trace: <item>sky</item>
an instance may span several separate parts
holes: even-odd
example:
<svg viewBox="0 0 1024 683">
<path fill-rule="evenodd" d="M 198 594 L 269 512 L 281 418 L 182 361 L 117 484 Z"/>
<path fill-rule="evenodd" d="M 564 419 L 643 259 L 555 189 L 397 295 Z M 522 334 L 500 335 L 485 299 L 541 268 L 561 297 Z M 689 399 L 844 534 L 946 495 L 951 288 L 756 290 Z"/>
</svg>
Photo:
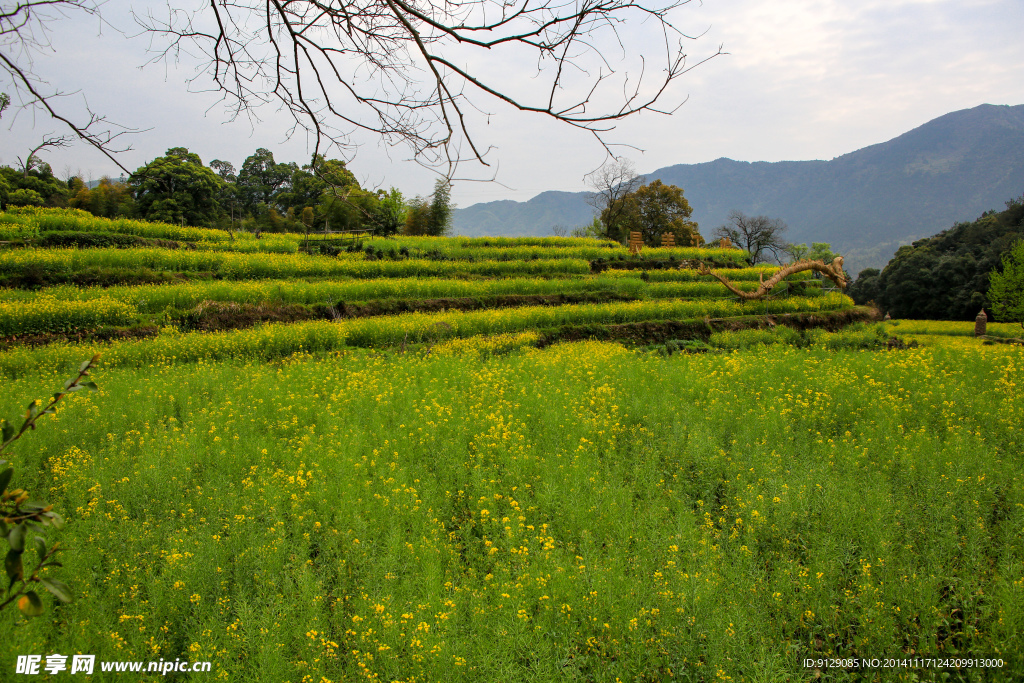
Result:
<svg viewBox="0 0 1024 683">
<path fill-rule="evenodd" d="M 668 108 L 682 103 L 672 116 L 645 112 L 625 120 L 604 137 L 642 173 L 673 164 L 706 162 L 722 157 L 748 161 L 828 159 L 895 137 L 943 114 L 984 104 L 1024 104 L 1024 4 L 1017 0 L 740 0 L 707 0 L 681 5 L 670 14 L 674 24 L 694 39 L 685 42 L 689 66 L 724 50 L 675 81 L 662 100 Z M 33 55 L 32 69 L 55 91 L 72 93 L 57 102 L 69 111 L 80 110 L 86 100 L 91 110 L 139 131 L 127 138 L 133 148 L 118 157 L 123 165 L 133 170 L 174 147 L 188 147 L 207 163 L 218 158 L 238 166 L 259 147 L 271 149 L 277 161 L 307 163 L 311 148 L 301 131 L 288 138 L 289 118 L 265 109 L 259 121 L 231 120 L 201 76 L 195 79 L 197 62 L 186 54 L 176 63 L 148 63 L 160 41 L 140 32 L 130 13 L 167 12 L 166 5 L 110 0 L 101 6 L 102 20 L 78 13 L 48 23 L 47 48 Z M 518 112 L 493 99 L 475 100 L 486 114 L 471 119 L 477 141 L 491 148 L 487 167 L 464 163 L 457 170 L 452 197 L 458 207 L 500 199 L 526 200 L 545 190 L 585 191 L 587 174 L 605 162 L 608 153 L 590 134 L 537 114 Z M 397 187 L 408 197 L 430 194 L 437 174 L 410 160 L 410 151 L 363 136 L 348 166 L 365 187 Z M 67 133 L 60 123 L 38 113 L 8 109 L 0 120 L 0 164 L 13 166 L 46 135 Z M 525 54 L 481 55 L 465 52 L 465 64 L 523 96 L 535 95 L 535 61 Z M 94 149 L 80 143 L 41 155 L 59 177 L 78 173 L 88 180 L 121 173 Z M 645 24 L 624 25 L 625 53 L 608 41 L 598 45 L 622 69 L 638 65 L 638 43 L 660 56 Z M 12 92 L 9 84 L 0 79 L 0 91 Z"/>
</svg>

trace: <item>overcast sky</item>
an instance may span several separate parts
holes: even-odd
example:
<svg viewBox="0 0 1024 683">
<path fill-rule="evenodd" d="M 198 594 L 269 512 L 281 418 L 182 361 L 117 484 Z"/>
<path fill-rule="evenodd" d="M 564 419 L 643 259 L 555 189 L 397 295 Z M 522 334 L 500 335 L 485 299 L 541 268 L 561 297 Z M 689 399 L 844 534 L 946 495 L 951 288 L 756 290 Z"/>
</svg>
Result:
<svg viewBox="0 0 1024 683">
<path fill-rule="evenodd" d="M 1018 0 L 708 0 L 675 9 L 674 24 L 699 39 L 686 43 L 690 64 L 716 52 L 720 43 L 727 53 L 698 67 L 674 83 L 665 102 L 686 101 L 673 116 L 645 114 L 621 123 L 607 139 L 642 149 L 617 148 L 643 172 L 678 163 L 700 163 L 722 157 L 750 161 L 828 159 L 893 137 L 946 113 L 983 104 L 1024 104 L 1024 3 Z M 123 36 L 137 32 L 128 12 L 161 5 L 111 0 L 101 10 L 110 27 L 78 14 L 52 24 L 52 52 L 35 57 L 34 70 L 55 89 L 80 92 L 67 100 L 69 108 L 86 96 L 91 109 L 125 125 L 147 130 L 131 137 L 132 150 L 120 156 L 124 165 L 133 170 L 173 146 L 186 146 L 207 162 L 218 158 L 239 165 L 258 147 L 268 147 L 279 161 L 308 162 L 310 150 L 302 133 L 286 140 L 288 119 L 269 111 L 255 127 L 247 120 L 229 122 L 216 97 L 185 81 L 194 74 L 194 64 L 146 66 L 149 38 Z M 546 190 L 586 190 L 584 176 L 600 164 L 606 154 L 590 135 L 536 115 L 515 112 L 499 103 L 481 100 L 493 116 L 479 128 L 478 140 L 496 148 L 489 154 L 493 169 L 461 167 L 459 175 L 485 178 L 494 173 L 500 183 L 456 182 L 452 196 L 459 207 L 496 199 L 524 200 Z M 365 186 L 396 186 L 409 196 L 431 192 L 434 175 L 412 162 L 405 148 L 388 148 L 366 139 L 349 166 Z M 0 164 L 13 165 L 45 134 L 66 132 L 57 121 L 8 110 L 0 123 Z M 120 173 L 111 163 L 82 143 L 43 155 L 58 176 L 80 170 L 87 179 Z M 533 63 L 480 63 L 485 72 L 522 85 Z"/>
</svg>

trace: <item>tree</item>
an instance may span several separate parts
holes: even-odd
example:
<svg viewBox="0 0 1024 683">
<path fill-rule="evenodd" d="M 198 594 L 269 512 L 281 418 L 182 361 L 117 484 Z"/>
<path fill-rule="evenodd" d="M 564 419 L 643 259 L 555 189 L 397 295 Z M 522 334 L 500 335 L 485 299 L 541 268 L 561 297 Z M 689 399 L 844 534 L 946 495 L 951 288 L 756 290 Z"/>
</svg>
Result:
<svg viewBox="0 0 1024 683">
<path fill-rule="evenodd" d="M 134 200 L 129 189 L 125 183 L 115 182 L 108 177 L 103 177 L 97 186 L 91 190 L 78 180 L 77 190 L 68 202 L 70 206 L 88 211 L 94 215 L 110 218 L 118 216 L 131 216 L 134 212 Z"/>
<path fill-rule="evenodd" d="M 218 175 L 224 183 L 235 183 L 237 179 L 235 167 L 230 162 L 217 159 L 211 161 L 209 165 Z"/>
<path fill-rule="evenodd" d="M 934 236 L 920 240 L 900 248 L 878 276 L 876 301 L 881 308 L 897 318 L 924 319 L 973 320 L 979 309 L 989 303 L 990 273 L 999 268 L 1003 255 L 1011 251 L 1014 244 L 1024 237 L 1024 197 L 1006 202 L 1006 210 L 999 212 L 986 212 L 975 221 L 960 223 Z"/>
<path fill-rule="evenodd" d="M 872 301 L 877 301 L 879 288 L 879 278 L 881 271 L 876 268 L 869 268 L 861 271 L 858 275 L 856 280 L 851 284 L 846 293 L 859 305 L 864 305 Z"/>
<path fill-rule="evenodd" d="M 751 265 L 767 261 L 768 253 L 778 262 L 780 253 L 785 253 L 788 246 L 781 234 L 789 228 L 782 220 L 770 218 L 766 216 L 747 216 L 738 210 L 731 210 L 728 215 L 728 223 L 715 229 L 713 236 L 717 238 L 727 238 L 736 246 L 748 252 Z"/>
<path fill-rule="evenodd" d="M 403 231 L 405 235 L 414 236 L 421 236 L 427 234 L 427 228 L 430 218 L 430 201 L 420 196 L 416 196 L 409 204 L 406 214 L 405 226 Z"/>
<path fill-rule="evenodd" d="M 435 182 L 435 187 L 430 206 L 429 216 L 427 221 L 426 234 L 433 236 L 443 236 L 450 233 L 453 209 L 450 198 L 451 188 L 447 178 L 438 178 Z"/>
<path fill-rule="evenodd" d="M 333 144 L 349 149 L 353 131 L 367 131 L 390 145 L 406 142 L 424 163 L 455 164 L 464 157 L 483 161 L 487 150 L 470 131 L 484 122 L 488 102 L 547 116 L 592 133 L 600 142 L 616 121 L 643 111 L 673 111 L 656 108 L 672 83 L 695 65 L 687 64 L 682 33 L 670 22 L 669 13 L 687 0 L 669 0 L 662 4 L 612 0 L 565 3 L 554 0 L 473 0 L 457 3 L 370 0 L 360 3 L 323 3 L 307 0 L 268 4 L 244 0 L 233 3 L 211 3 L 192 12 L 172 9 L 167 19 L 136 17 L 147 30 L 168 40 L 168 49 L 156 59 L 172 61 L 182 52 L 199 53 L 214 87 L 220 91 L 232 116 L 251 115 L 263 105 L 280 105 L 313 140 L 316 154 Z M 538 72 L 529 91 L 516 91 L 507 78 L 508 63 L 535 65 Z M 616 69 L 612 53 L 621 51 L 626 68 Z M 619 31 L 624 21 L 630 21 L 630 31 Z M 615 45 L 605 52 L 601 45 Z"/>
<path fill-rule="evenodd" d="M 241 204 L 246 212 L 255 214 L 257 205 L 261 203 L 269 207 L 276 207 L 275 199 L 279 192 L 286 190 L 293 174 L 298 169 L 294 164 L 276 163 L 272 153 L 264 148 L 258 148 L 255 153 L 247 158 L 238 172 L 236 184 Z"/>
<path fill-rule="evenodd" d="M 623 200 L 625 196 L 637 190 L 644 182 L 644 177 L 637 174 L 633 164 L 629 159 L 621 158 L 608 163 L 589 175 L 588 184 L 594 191 L 586 200 L 597 212 L 603 226 L 602 235 L 623 242 L 628 236 L 621 223 L 625 209 Z"/>
<path fill-rule="evenodd" d="M 697 230 L 697 223 L 689 220 L 693 210 L 683 195 L 682 189 L 673 185 L 665 185 L 658 179 L 621 197 L 621 212 L 618 221 L 622 234 L 611 235 L 613 239 L 624 239 L 632 231 L 640 232 L 645 243 L 649 246 L 660 246 L 663 233 L 673 233 L 677 245 L 686 246 L 692 244 L 695 237 L 699 242 L 703 242 Z"/>
<path fill-rule="evenodd" d="M 8 194 L 8 201 L 11 205 L 18 206 L 43 206 L 45 202 L 44 198 L 36 191 L 29 189 L 18 189 Z"/>
<path fill-rule="evenodd" d="M 799 244 L 791 244 L 787 246 L 786 251 L 795 261 L 806 260 L 821 260 L 827 263 L 832 261 L 838 255 L 832 251 L 830 243 L 813 243 L 809 249 L 805 243 Z"/>
<path fill-rule="evenodd" d="M 74 139 L 69 136 L 59 136 L 45 135 L 41 143 L 31 150 L 24 161 L 18 156 L 18 160 L 22 167 L 23 177 L 28 177 L 30 171 L 40 166 L 44 163 L 37 155 L 41 150 L 49 148 L 62 149 L 70 146 Z"/>
<path fill-rule="evenodd" d="M 54 177 L 50 165 L 45 163 L 39 163 L 30 170 L 27 176 L 20 171 L 7 167 L 0 167 L 0 175 L 11 193 L 21 190 L 28 190 L 39 196 L 45 205 L 54 206 L 63 206 L 70 191 L 67 184 Z"/>
<path fill-rule="evenodd" d="M 213 223 L 217 219 L 218 208 L 217 201 L 222 183 L 215 173 L 203 165 L 200 157 L 184 148 L 179 147 L 167 150 L 166 156 L 158 158 L 137 170 L 128 181 L 134 191 L 139 213 L 144 219 L 174 223 L 184 222 L 190 225 L 205 225 Z"/>
<path fill-rule="evenodd" d="M 392 187 L 389 191 L 377 190 L 378 207 L 373 217 L 374 234 L 388 236 L 396 234 L 404 226 L 407 208 L 401 192 Z"/>
<path fill-rule="evenodd" d="M 440 178 L 435 181 L 434 193 L 430 199 L 418 196 L 409 203 L 405 216 L 404 234 L 414 236 L 444 236 L 450 231 L 453 207 L 450 201 L 450 185 L 446 178 Z"/>
<path fill-rule="evenodd" d="M 1001 273 L 997 268 L 989 274 L 990 284 L 987 296 L 996 320 L 1011 322 L 1019 322 L 1024 329 L 1024 238 L 1017 241 L 1009 251 L 1003 255 Z"/>
</svg>

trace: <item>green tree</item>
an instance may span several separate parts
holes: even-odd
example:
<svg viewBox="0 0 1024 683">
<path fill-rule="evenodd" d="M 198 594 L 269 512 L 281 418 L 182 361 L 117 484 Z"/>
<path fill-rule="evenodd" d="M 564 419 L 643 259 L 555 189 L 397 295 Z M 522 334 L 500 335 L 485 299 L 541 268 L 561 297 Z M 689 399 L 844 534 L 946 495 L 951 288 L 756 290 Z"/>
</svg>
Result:
<svg viewBox="0 0 1024 683">
<path fill-rule="evenodd" d="M 69 192 L 67 184 L 54 177 L 50 165 L 45 163 L 36 164 L 26 176 L 20 171 L 7 167 L 0 167 L 0 175 L 10 192 L 23 189 L 32 191 L 40 196 L 46 206 L 65 206 Z"/>
<path fill-rule="evenodd" d="M 699 235 L 697 223 L 691 220 L 692 209 L 683 195 L 683 190 L 675 185 L 665 185 L 658 179 L 624 195 L 621 199 L 621 207 L 618 220 L 613 222 L 610 213 L 614 207 L 606 209 L 602 216 L 603 224 L 615 226 L 615 234 L 609 236 L 620 241 L 627 239 L 629 232 L 639 232 L 647 246 L 660 246 L 663 233 L 672 233 L 678 245 L 689 246 L 696 237 L 698 243 L 703 242 Z"/>
<path fill-rule="evenodd" d="M 805 243 L 788 245 L 785 251 L 789 253 L 795 261 L 805 260 L 820 260 L 826 263 L 831 263 L 838 254 L 832 251 L 830 243 L 813 243 L 809 249 Z"/>
<path fill-rule="evenodd" d="M 110 218 L 121 216 L 130 216 L 134 214 L 135 203 L 127 184 L 112 181 L 109 177 L 103 177 L 95 188 L 91 190 L 78 180 L 75 185 L 78 189 L 69 200 L 69 206 L 82 209 L 88 211 L 94 215 Z"/>
<path fill-rule="evenodd" d="M 129 185 L 134 191 L 139 215 L 147 220 L 175 223 L 184 222 L 190 225 L 211 225 L 217 220 L 219 208 L 217 200 L 221 193 L 222 181 L 212 170 L 204 166 L 199 156 L 181 147 L 169 149 L 164 157 L 159 157 L 136 171 L 129 180 Z"/>
<path fill-rule="evenodd" d="M 376 191 L 377 199 L 377 207 L 372 218 L 375 234 L 383 236 L 393 235 L 400 231 L 405 223 L 407 207 L 402 194 L 398 189 L 392 187 L 389 191 L 380 190 Z"/>
<path fill-rule="evenodd" d="M 430 201 L 420 196 L 418 196 L 410 201 L 407 209 L 404 230 L 404 234 L 412 236 L 419 236 L 426 235 L 430 217 Z"/>
<path fill-rule="evenodd" d="M 997 268 L 989 274 L 990 285 L 987 296 L 996 320 L 1010 322 L 1018 322 L 1024 328 L 1024 238 L 1016 242 L 1009 251 L 1003 255 L 1001 273 Z"/>
<path fill-rule="evenodd" d="M 433 236 L 443 236 L 450 233 L 453 209 L 450 196 L 451 186 L 447 178 L 438 178 L 435 183 L 434 191 L 430 205 L 426 228 L 426 234 Z"/>
<path fill-rule="evenodd" d="M 14 206 L 43 206 L 45 201 L 39 193 L 33 190 L 22 188 L 9 193 L 9 203 Z"/>
<path fill-rule="evenodd" d="M 277 163 L 270 151 L 264 148 L 258 148 L 255 153 L 247 158 L 238 172 L 236 184 L 240 201 L 245 212 L 256 215 L 256 206 L 261 203 L 269 207 L 277 207 L 276 200 L 278 194 L 287 190 L 293 175 L 298 168 L 295 164 Z"/>
<path fill-rule="evenodd" d="M 916 241 L 911 245 L 901 247 L 879 275 L 876 302 L 894 317 L 919 319 L 973 320 L 979 309 L 989 303 L 990 273 L 999 267 L 1003 255 L 1011 250 L 1013 244 L 1024 236 L 1024 197 L 1007 201 L 1005 210 L 1000 212 L 986 212 L 975 221 L 962 223 L 931 237 Z"/>
<path fill-rule="evenodd" d="M 870 268 L 862 270 L 859 274 L 857 278 L 847 289 L 846 294 L 852 298 L 859 305 L 864 305 L 872 301 L 877 301 L 879 286 L 879 276 L 881 272 L 878 268 Z"/>
</svg>

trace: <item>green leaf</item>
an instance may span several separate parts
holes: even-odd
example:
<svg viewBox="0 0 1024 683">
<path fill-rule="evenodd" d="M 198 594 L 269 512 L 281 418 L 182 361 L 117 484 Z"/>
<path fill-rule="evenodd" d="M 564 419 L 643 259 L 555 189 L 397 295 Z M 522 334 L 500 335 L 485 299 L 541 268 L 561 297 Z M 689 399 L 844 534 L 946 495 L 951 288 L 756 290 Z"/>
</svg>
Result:
<svg viewBox="0 0 1024 683">
<path fill-rule="evenodd" d="M 9 468 L 0 473 L 0 493 L 1 493 L 7 490 L 7 486 L 12 478 L 14 472 L 13 468 Z"/>
<path fill-rule="evenodd" d="M 59 530 L 63 529 L 65 525 L 65 521 L 59 514 L 54 512 L 47 513 L 48 518 L 49 516 L 50 523 L 55 529 Z"/>
<path fill-rule="evenodd" d="M 67 389 L 67 393 L 71 393 L 79 391 L 83 388 L 83 384 L 77 384 L 79 385 L 72 386 Z"/>
<path fill-rule="evenodd" d="M 52 593 L 59 600 L 64 603 L 70 603 L 72 599 L 70 588 L 62 582 L 57 580 L 42 578 L 40 580 L 44 587 Z"/>
<path fill-rule="evenodd" d="M 21 612 L 27 617 L 31 617 L 40 616 L 44 610 L 42 602 L 38 595 L 34 591 L 30 591 L 18 600 L 18 606 Z"/>
<path fill-rule="evenodd" d="M 24 524 L 18 524 L 13 528 L 8 537 L 8 541 L 13 551 L 20 553 L 24 551 L 24 542 L 27 529 Z"/>
<path fill-rule="evenodd" d="M 5 570 L 10 580 L 9 589 L 16 582 L 23 578 L 23 573 L 22 554 L 14 550 L 10 550 L 5 557 Z"/>
<path fill-rule="evenodd" d="M 46 542 L 44 538 L 40 536 L 35 536 L 34 541 L 37 552 L 41 561 L 45 558 L 47 550 Z"/>
<path fill-rule="evenodd" d="M 84 386 L 88 388 L 92 391 L 94 392 L 98 390 L 98 386 L 92 381 L 86 381 L 81 384 L 81 386 Z"/>
<path fill-rule="evenodd" d="M 93 360 L 89 360 L 85 361 L 80 365 L 79 372 L 80 373 L 84 372 L 88 369 L 89 369 L 93 362 Z"/>
<path fill-rule="evenodd" d="M 8 529 L 7 525 L 4 521 L 0 520 L 0 539 L 6 539 L 8 534 Z"/>
<path fill-rule="evenodd" d="M 2 438 L 5 443 L 7 441 L 14 436 L 15 432 L 15 427 L 4 419 L 2 429 Z"/>
</svg>

